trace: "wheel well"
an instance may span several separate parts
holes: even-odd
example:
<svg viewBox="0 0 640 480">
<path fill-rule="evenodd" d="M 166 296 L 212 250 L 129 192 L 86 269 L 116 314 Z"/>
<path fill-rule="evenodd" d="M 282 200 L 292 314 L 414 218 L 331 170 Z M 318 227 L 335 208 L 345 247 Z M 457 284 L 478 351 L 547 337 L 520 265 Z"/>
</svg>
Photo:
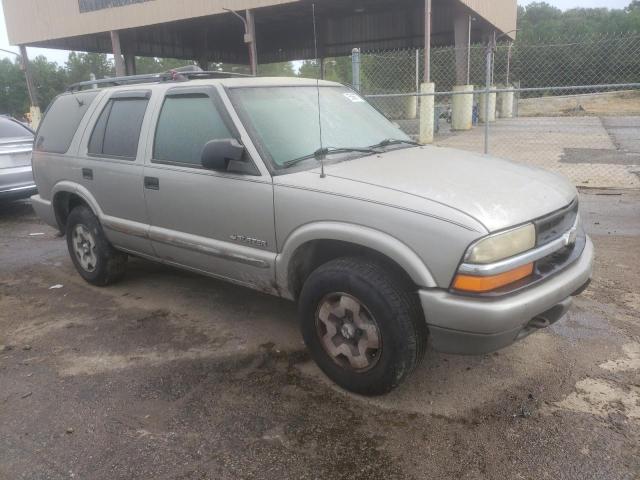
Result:
<svg viewBox="0 0 640 480">
<path fill-rule="evenodd" d="M 334 240 L 314 240 L 300 246 L 294 254 L 288 268 L 289 287 L 294 298 L 298 298 L 304 284 L 309 275 L 320 266 L 334 259 L 344 257 L 359 257 L 374 260 L 388 268 L 391 274 L 400 279 L 410 290 L 417 290 L 417 286 L 401 266 L 385 255 L 373 249 L 349 242 Z"/>
<path fill-rule="evenodd" d="M 65 233 L 67 219 L 72 210 L 78 206 L 83 205 L 88 206 L 87 202 L 78 195 L 74 193 L 66 192 L 60 192 L 55 195 L 53 202 L 53 205 L 57 221 L 61 232 Z"/>
</svg>

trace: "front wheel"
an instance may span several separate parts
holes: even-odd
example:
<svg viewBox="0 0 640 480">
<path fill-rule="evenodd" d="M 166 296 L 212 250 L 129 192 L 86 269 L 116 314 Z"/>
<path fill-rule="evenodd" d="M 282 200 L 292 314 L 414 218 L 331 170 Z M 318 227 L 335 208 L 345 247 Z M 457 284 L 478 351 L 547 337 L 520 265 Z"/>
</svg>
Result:
<svg viewBox="0 0 640 480">
<path fill-rule="evenodd" d="M 124 275 L 127 255 L 114 249 L 107 239 L 97 218 L 87 206 L 80 206 L 73 209 L 68 217 L 66 227 L 66 236 L 69 253 L 78 273 L 89 283 L 98 286 L 106 286 L 119 280 Z"/>
<path fill-rule="evenodd" d="M 422 359 L 427 337 L 426 326 L 415 299 L 407 286 L 390 271 L 377 262 L 358 258 L 340 258 L 321 266 L 310 275 L 303 287 L 299 301 L 299 310 L 302 334 L 313 358 L 324 373 L 333 381 L 342 387 L 353 392 L 366 395 L 380 395 L 388 392 L 400 384 Z"/>
</svg>

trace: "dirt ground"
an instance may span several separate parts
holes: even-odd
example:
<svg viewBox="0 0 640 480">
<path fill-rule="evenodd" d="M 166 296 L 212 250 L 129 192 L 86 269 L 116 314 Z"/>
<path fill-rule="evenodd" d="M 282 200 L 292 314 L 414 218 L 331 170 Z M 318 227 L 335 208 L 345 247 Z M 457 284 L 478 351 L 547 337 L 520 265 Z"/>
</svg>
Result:
<svg viewBox="0 0 640 480">
<path fill-rule="evenodd" d="M 640 470 L 640 191 L 590 191 L 582 192 L 582 216 L 598 250 L 594 281 L 562 322 L 500 352 L 480 357 L 460 357 L 429 352 L 422 367 L 399 389 L 386 397 L 367 399 L 348 394 L 331 385 L 309 360 L 298 333 L 293 304 L 220 282 L 138 260 L 131 260 L 125 281 L 104 290 L 86 285 L 72 268 L 63 239 L 36 218 L 27 202 L 0 206 L 0 479 L 403 479 L 446 478 L 475 479 L 639 479 Z"/>
</svg>

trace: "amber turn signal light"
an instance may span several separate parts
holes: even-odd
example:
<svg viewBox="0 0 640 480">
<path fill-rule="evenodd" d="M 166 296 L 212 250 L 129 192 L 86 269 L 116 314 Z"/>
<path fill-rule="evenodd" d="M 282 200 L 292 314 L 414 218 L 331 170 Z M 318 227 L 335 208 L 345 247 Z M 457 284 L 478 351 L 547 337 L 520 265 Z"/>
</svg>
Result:
<svg viewBox="0 0 640 480">
<path fill-rule="evenodd" d="M 510 284 L 527 277 L 533 273 L 534 265 L 535 264 L 531 263 L 507 272 L 491 276 L 478 276 L 464 275 L 460 274 L 456 276 L 453 286 L 454 289 L 467 292 L 482 293 L 491 291 Z"/>
</svg>

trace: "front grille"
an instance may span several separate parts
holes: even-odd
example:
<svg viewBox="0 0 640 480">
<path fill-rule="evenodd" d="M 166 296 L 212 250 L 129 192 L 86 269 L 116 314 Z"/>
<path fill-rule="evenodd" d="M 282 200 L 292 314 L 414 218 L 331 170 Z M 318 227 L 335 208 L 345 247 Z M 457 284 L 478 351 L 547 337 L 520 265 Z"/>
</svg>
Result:
<svg viewBox="0 0 640 480">
<path fill-rule="evenodd" d="M 572 228 L 575 223 L 578 213 L 579 204 L 576 198 L 570 205 L 538 220 L 534 222 L 536 229 L 537 238 L 536 243 L 538 247 L 559 238 Z"/>
</svg>

